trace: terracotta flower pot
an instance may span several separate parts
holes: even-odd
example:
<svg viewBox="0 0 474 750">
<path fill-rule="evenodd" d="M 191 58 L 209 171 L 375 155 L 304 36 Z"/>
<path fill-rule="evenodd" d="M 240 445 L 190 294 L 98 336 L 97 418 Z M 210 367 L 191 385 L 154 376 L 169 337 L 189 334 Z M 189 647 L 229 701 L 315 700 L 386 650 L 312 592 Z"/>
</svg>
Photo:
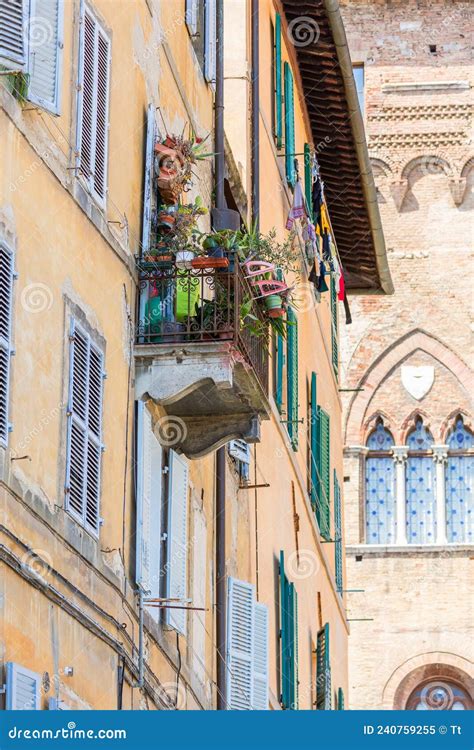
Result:
<svg viewBox="0 0 474 750">
<path fill-rule="evenodd" d="M 181 154 L 175 149 L 158 142 L 155 146 L 155 152 L 157 159 L 156 169 L 157 177 L 157 185 L 163 200 L 166 204 L 171 205 L 176 203 L 183 189 L 183 183 L 182 176 L 184 164 L 184 160 Z"/>
<path fill-rule="evenodd" d="M 200 257 L 194 258 L 191 264 L 192 267 L 197 269 L 204 268 L 216 268 L 221 269 L 229 267 L 229 258 L 222 258 L 202 256 Z"/>
<path fill-rule="evenodd" d="M 159 211 L 157 217 L 157 224 L 159 232 L 163 234 L 170 234 L 175 224 L 175 218 L 174 214 L 164 211 Z"/>
</svg>

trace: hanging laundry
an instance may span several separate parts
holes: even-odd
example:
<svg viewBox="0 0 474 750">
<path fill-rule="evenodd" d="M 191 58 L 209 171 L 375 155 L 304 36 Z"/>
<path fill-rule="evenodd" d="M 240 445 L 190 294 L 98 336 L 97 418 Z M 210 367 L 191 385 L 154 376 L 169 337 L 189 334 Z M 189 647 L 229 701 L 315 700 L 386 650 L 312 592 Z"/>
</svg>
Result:
<svg viewBox="0 0 474 750">
<path fill-rule="evenodd" d="M 320 274 L 318 278 L 317 288 L 318 292 L 322 293 L 328 291 L 329 288 L 326 282 L 325 278 L 326 270 L 325 263 L 323 260 L 320 264 Z"/>
<path fill-rule="evenodd" d="M 306 215 L 306 210 L 304 197 L 300 181 L 298 180 L 295 185 L 293 199 L 293 203 L 289 213 L 288 218 L 286 224 L 286 228 L 291 231 L 294 221 Z"/>
<path fill-rule="evenodd" d="M 345 282 L 343 272 L 341 272 L 340 280 L 339 283 L 338 300 L 340 301 L 344 301 L 345 299 Z"/>
<path fill-rule="evenodd" d="M 322 184 L 318 174 L 316 175 L 313 184 L 312 193 L 313 215 L 313 219 L 316 227 L 320 222 L 321 208 L 323 200 L 322 195 Z"/>
</svg>

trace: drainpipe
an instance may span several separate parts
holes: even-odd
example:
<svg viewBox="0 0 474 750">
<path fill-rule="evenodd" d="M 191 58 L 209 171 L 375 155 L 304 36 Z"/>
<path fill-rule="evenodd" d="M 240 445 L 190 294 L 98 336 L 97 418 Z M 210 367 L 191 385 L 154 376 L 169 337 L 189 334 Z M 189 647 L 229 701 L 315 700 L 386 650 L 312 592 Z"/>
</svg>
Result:
<svg viewBox="0 0 474 750">
<path fill-rule="evenodd" d="M 252 208 L 252 220 L 257 227 L 259 226 L 260 197 L 260 174 L 259 151 L 259 0 L 252 0 L 251 13 L 252 13 L 251 32 L 251 83 L 252 87 L 251 92 L 251 104 L 252 108 L 251 117 L 251 160 L 252 198 L 251 202 Z"/>
<path fill-rule="evenodd" d="M 216 458 L 215 536 L 216 572 L 216 640 L 217 652 L 216 656 L 217 674 L 217 710 L 226 710 L 226 668 L 227 664 L 226 643 L 226 589 L 225 566 L 226 559 L 225 540 L 226 535 L 225 502 L 225 475 L 226 461 L 225 446 L 217 449 Z M 224 210 L 226 206 L 224 191 L 224 173 L 225 167 L 224 144 L 224 17 L 223 0 L 216 0 L 216 78 L 215 101 L 215 184 L 216 208 L 218 212 Z"/>
</svg>

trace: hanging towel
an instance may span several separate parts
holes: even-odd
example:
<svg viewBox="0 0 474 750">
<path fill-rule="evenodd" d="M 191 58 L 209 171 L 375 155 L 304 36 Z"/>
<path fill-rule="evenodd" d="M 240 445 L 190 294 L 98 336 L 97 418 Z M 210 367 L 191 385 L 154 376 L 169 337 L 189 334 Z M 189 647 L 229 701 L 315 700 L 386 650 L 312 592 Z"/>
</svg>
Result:
<svg viewBox="0 0 474 750">
<path fill-rule="evenodd" d="M 286 224 L 286 228 L 291 231 L 294 221 L 302 216 L 306 215 L 305 201 L 301 186 L 299 179 L 295 185 L 293 199 L 293 204 L 288 216 Z"/>
<path fill-rule="evenodd" d="M 344 301 L 345 297 L 345 282 L 343 272 L 341 272 L 339 283 L 338 300 L 340 301 Z"/>
</svg>

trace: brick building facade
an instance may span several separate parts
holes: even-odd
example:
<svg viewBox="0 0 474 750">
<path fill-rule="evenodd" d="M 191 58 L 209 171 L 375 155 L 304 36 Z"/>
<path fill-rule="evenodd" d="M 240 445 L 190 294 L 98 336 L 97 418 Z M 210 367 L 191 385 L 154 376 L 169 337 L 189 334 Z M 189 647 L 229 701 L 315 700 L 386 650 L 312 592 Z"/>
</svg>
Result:
<svg viewBox="0 0 474 750">
<path fill-rule="evenodd" d="M 354 323 L 345 329 L 342 350 L 342 373 L 345 401 L 345 516 L 347 547 L 348 588 L 363 590 L 349 594 L 350 642 L 350 706 L 356 709 L 436 707 L 471 707 L 472 685 L 472 593 L 469 589 L 468 566 L 472 554 L 473 428 L 471 352 L 472 257 L 469 252 L 472 229 L 474 158 L 468 130 L 472 124 L 472 71 L 469 45 L 470 3 L 444 0 L 341 0 L 341 6 L 364 115 L 395 294 L 390 297 L 361 296 L 350 299 Z"/>
</svg>

